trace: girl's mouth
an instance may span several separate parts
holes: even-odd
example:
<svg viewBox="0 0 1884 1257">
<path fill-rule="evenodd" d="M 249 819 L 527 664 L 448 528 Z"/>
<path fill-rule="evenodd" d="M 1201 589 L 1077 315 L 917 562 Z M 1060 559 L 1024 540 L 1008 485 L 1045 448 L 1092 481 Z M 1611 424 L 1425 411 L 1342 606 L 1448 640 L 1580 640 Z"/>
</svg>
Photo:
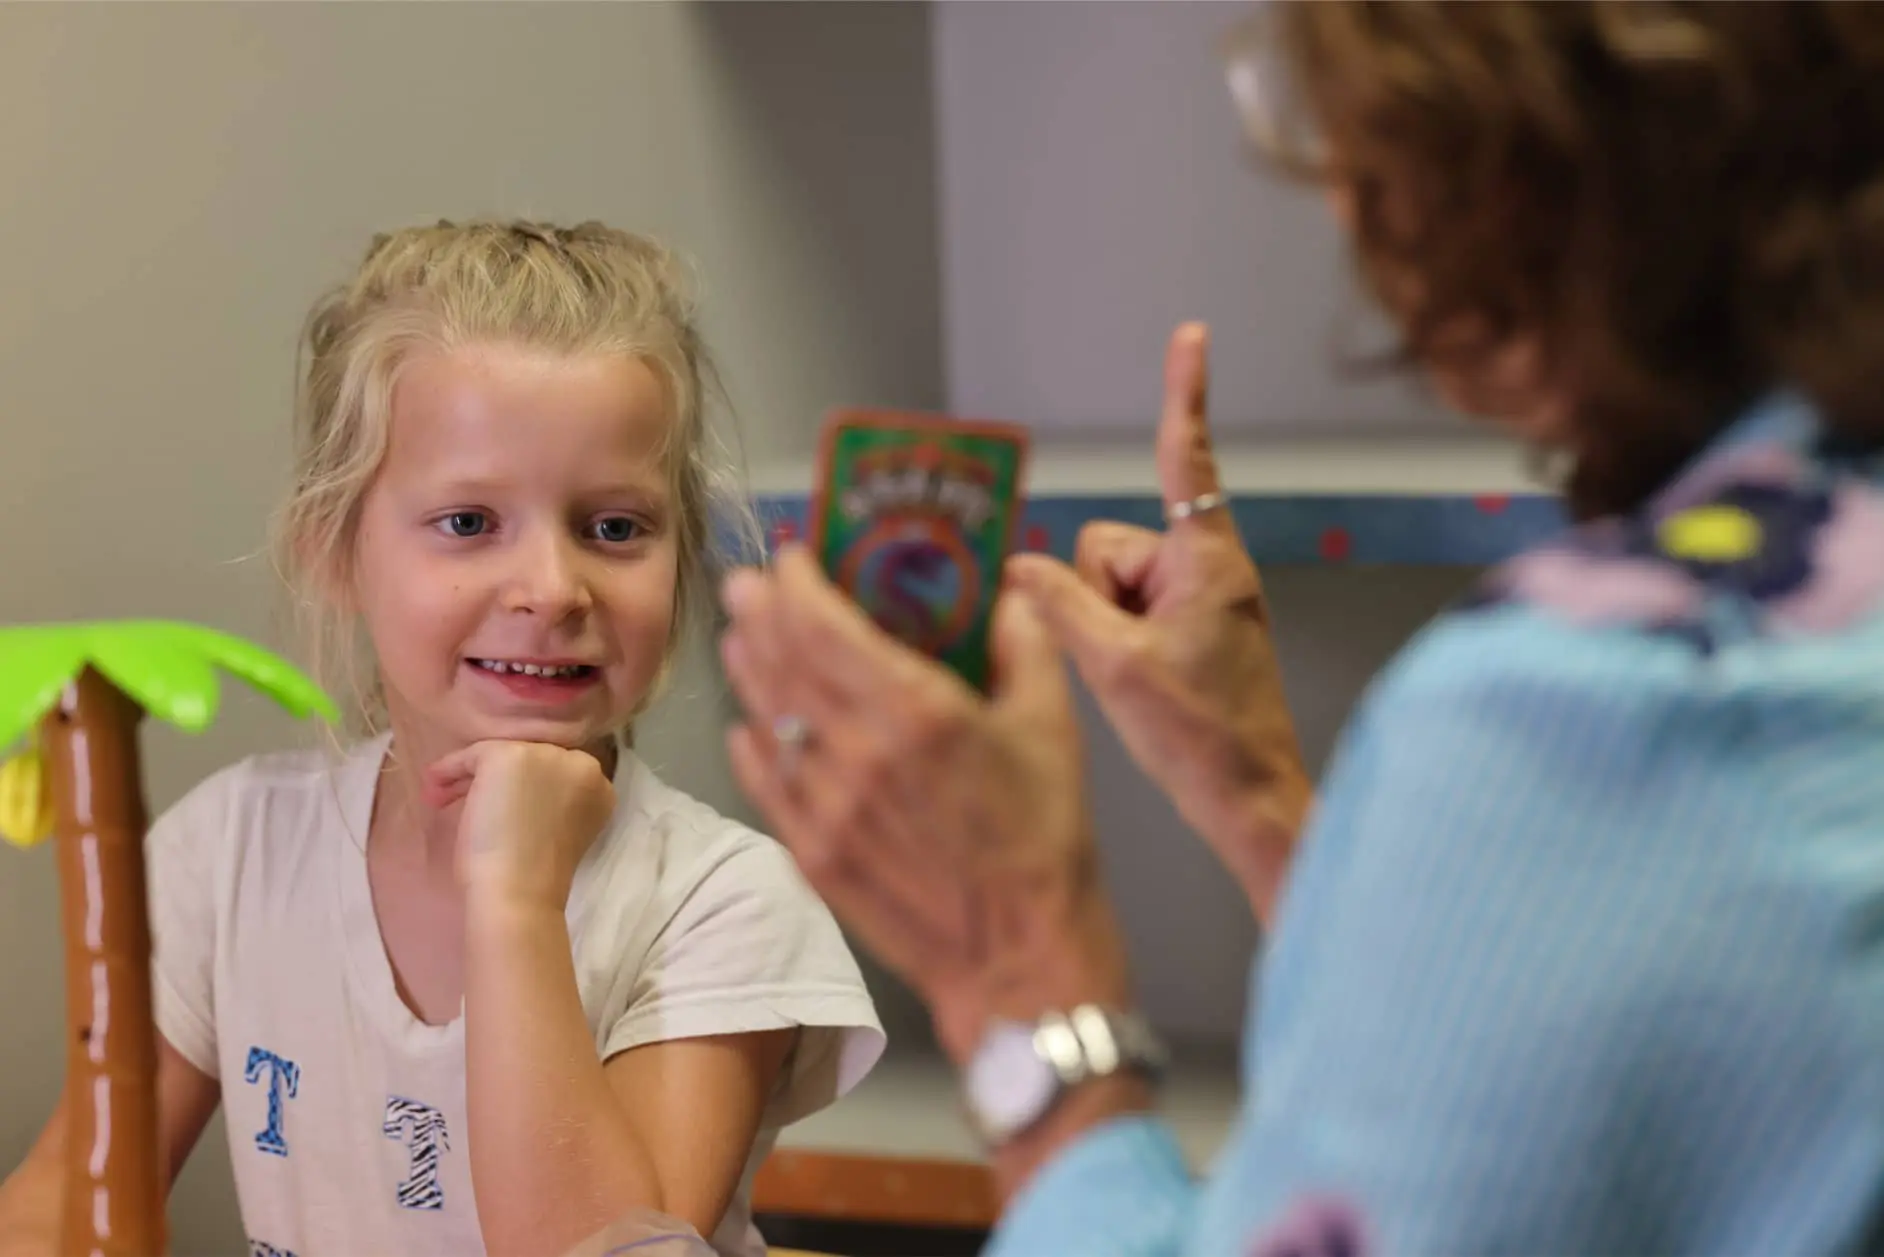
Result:
<svg viewBox="0 0 1884 1257">
<path fill-rule="evenodd" d="M 563 703 L 585 692 L 600 679 L 600 669 L 595 665 L 561 662 L 530 662 L 469 658 L 466 663 L 480 678 L 500 686 L 511 696 L 533 702 Z"/>
</svg>

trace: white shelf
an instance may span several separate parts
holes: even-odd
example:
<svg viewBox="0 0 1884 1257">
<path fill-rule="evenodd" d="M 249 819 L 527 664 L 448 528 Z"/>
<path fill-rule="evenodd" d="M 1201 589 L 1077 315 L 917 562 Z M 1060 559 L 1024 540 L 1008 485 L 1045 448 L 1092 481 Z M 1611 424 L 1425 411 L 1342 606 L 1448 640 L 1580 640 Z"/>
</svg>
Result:
<svg viewBox="0 0 1884 1257">
<path fill-rule="evenodd" d="M 1226 486 L 1234 493 L 1249 495 L 1324 494 L 1467 496 L 1536 494 L 1546 491 L 1527 465 L 1525 452 L 1514 444 L 1487 438 L 1376 438 L 1227 442 L 1219 449 L 1219 464 Z M 1140 442 L 1037 440 L 1029 458 L 1028 493 L 1032 497 L 1156 495 L 1158 490 L 1149 434 Z M 807 494 L 815 476 L 811 460 L 791 460 L 758 465 L 751 474 L 753 492 L 762 495 Z"/>
</svg>

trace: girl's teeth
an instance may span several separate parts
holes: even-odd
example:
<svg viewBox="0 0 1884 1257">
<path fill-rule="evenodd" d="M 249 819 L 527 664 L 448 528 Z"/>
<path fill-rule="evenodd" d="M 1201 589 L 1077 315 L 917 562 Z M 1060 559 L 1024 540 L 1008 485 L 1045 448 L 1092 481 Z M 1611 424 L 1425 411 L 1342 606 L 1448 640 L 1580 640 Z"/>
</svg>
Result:
<svg viewBox="0 0 1884 1257">
<path fill-rule="evenodd" d="M 555 678 L 572 677 L 580 670 L 573 666 L 545 666 L 530 664 L 507 663 L 499 661 L 479 661 L 479 666 L 497 673 L 517 674 Z"/>
</svg>

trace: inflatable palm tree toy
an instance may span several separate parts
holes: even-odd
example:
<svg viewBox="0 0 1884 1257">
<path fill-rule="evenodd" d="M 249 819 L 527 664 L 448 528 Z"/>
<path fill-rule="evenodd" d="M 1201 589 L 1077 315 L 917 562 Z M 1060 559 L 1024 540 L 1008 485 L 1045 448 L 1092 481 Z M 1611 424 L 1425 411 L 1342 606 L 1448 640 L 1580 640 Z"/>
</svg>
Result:
<svg viewBox="0 0 1884 1257">
<path fill-rule="evenodd" d="M 298 716 L 336 714 L 325 694 L 291 665 L 251 643 L 205 628 L 161 620 L 0 627 L 0 751 L 27 737 L 27 748 L 0 766 L 0 832 L 22 847 L 56 836 L 61 890 L 65 965 L 68 1117 L 60 1252 L 98 1257 L 150 1257 L 165 1251 L 165 1184 L 158 1150 L 155 1105 L 156 1040 L 150 989 L 150 939 L 143 846 L 147 819 L 136 729 L 146 711 L 185 731 L 199 732 L 212 722 L 218 701 L 217 667 L 239 678 Z"/>
</svg>

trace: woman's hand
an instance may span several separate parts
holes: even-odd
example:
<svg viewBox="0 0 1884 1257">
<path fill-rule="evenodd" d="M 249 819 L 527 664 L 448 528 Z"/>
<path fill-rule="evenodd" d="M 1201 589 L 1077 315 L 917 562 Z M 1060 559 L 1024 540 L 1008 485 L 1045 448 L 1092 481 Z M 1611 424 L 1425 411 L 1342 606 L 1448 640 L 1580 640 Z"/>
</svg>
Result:
<svg viewBox="0 0 1884 1257">
<path fill-rule="evenodd" d="M 955 676 L 884 633 L 830 583 L 804 549 L 788 546 L 769 572 L 741 571 L 729 579 L 723 598 L 733 621 L 721 645 L 727 673 L 748 715 L 728 736 L 735 773 L 820 894 L 874 953 L 925 998 L 944 1048 L 959 1061 L 972 1051 L 990 1014 L 1022 1018 L 1084 1002 L 1128 1005 L 1123 956 L 1112 914 L 1099 886 L 1084 788 L 1082 749 L 1065 668 L 1050 637 L 1023 596 L 1007 594 L 997 603 L 992 634 L 995 678 L 992 696 L 984 700 Z"/>
<path fill-rule="evenodd" d="M 1007 567 L 1010 581 L 1031 596 L 1134 759 L 1171 799 L 1243 885 L 1258 917 L 1266 921 L 1313 795 L 1278 670 L 1262 583 L 1227 510 L 1218 507 L 1175 518 L 1164 534 L 1106 521 L 1082 529 L 1073 569 L 1043 555 L 1016 556 Z M 1174 333 L 1166 359 L 1164 406 L 1157 439 L 1158 476 L 1167 509 L 1222 493 L 1206 418 L 1208 336 L 1202 325 L 1190 324 Z"/>
</svg>

